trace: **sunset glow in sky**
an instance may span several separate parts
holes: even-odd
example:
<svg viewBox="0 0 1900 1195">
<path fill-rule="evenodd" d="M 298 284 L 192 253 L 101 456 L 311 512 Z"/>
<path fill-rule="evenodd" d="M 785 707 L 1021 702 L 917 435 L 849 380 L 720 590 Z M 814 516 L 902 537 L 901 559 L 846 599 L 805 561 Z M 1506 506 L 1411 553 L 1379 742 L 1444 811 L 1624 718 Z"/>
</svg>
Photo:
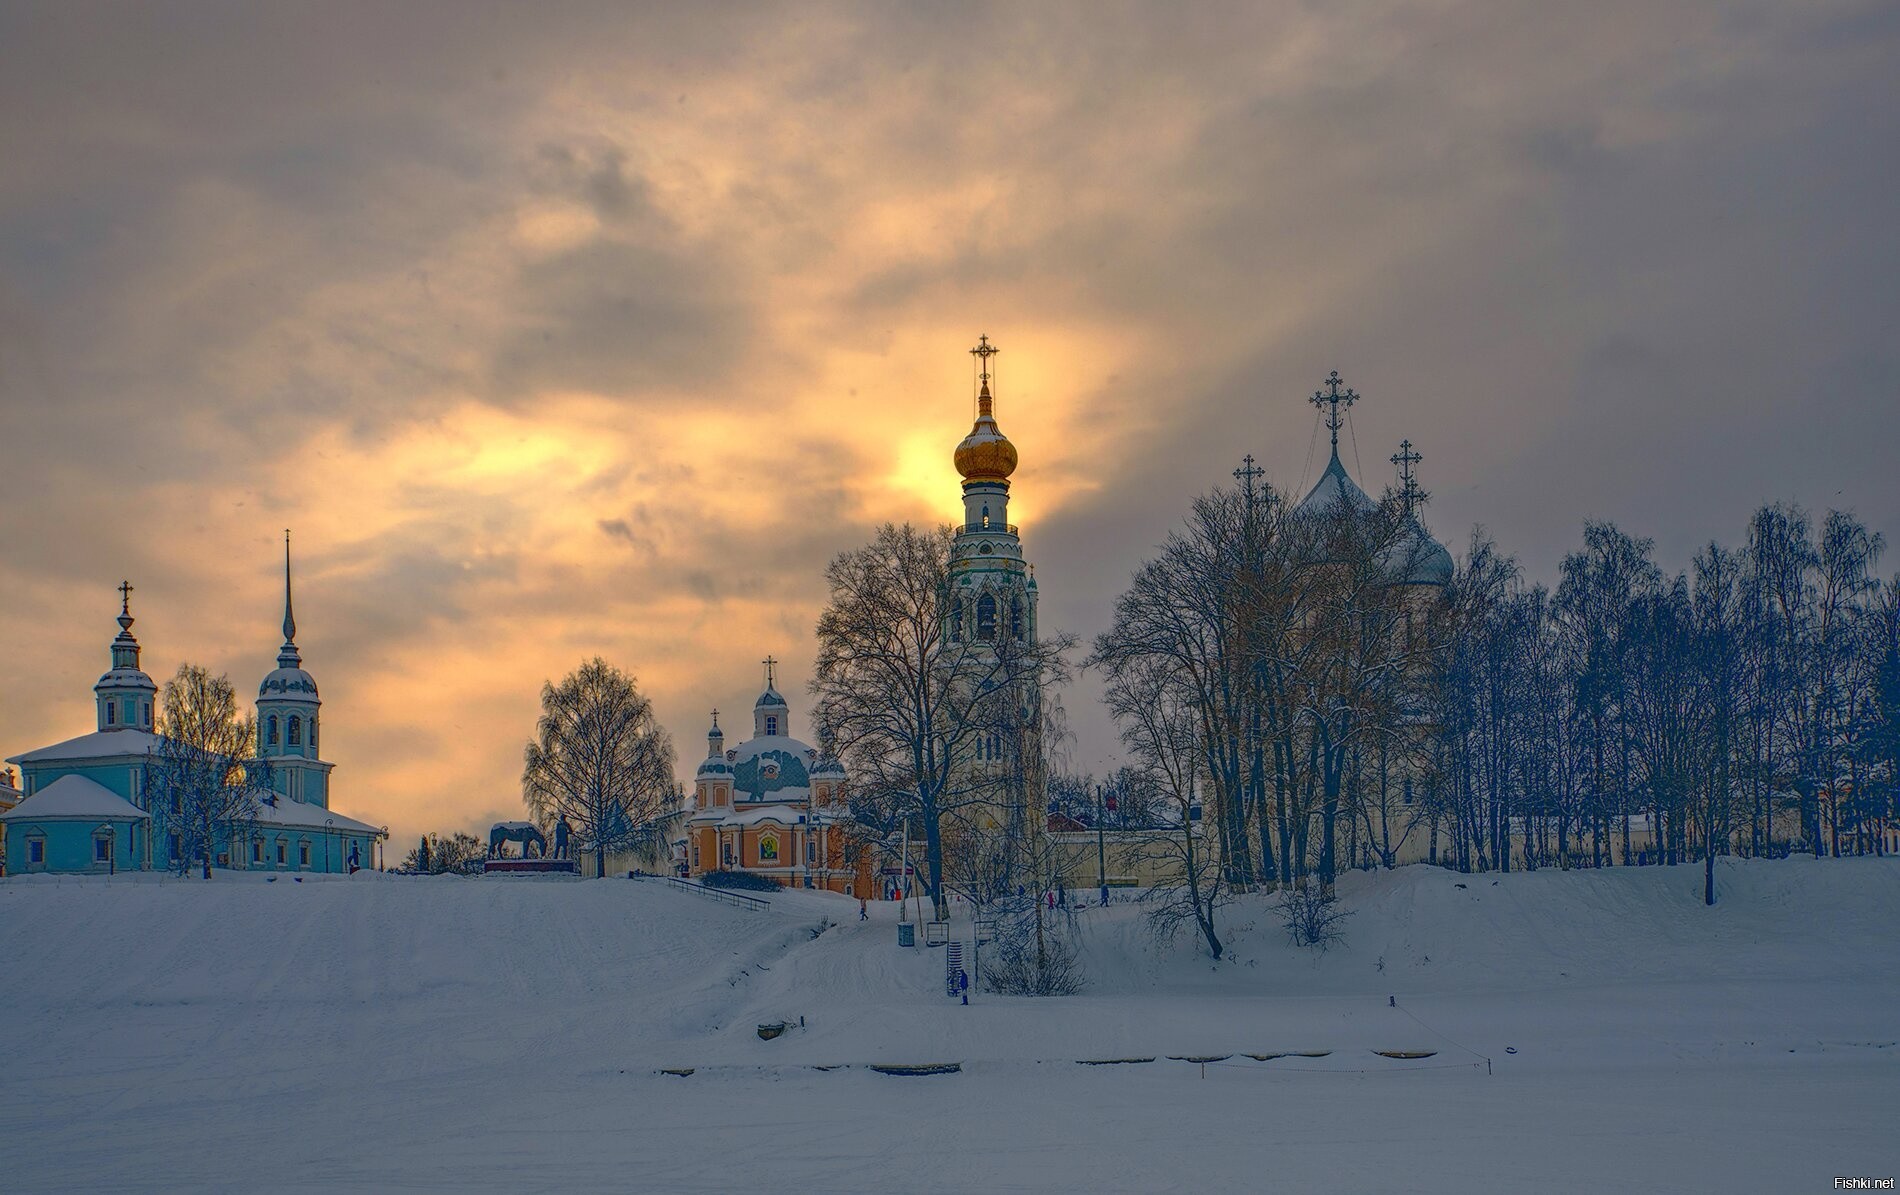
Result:
<svg viewBox="0 0 1900 1195">
<path fill-rule="evenodd" d="M 1543 579 L 1593 516 L 1653 537 L 1672 572 L 1711 536 L 1736 543 L 1755 504 L 1780 498 L 1843 508 L 1900 537 L 1900 223 L 1900 8 L 1826 1 L 1794 4 L 688 5 L 0 5 L 0 756 L 85 733 L 125 577 L 149 674 L 161 683 L 185 660 L 224 671 L 250 697 L 281 638 L 281 533 L 294 530 L 299 646 L 321 688 L 337 809 L 392 827 L 394 858 L 423 830 L 472 829 L 519 813 L 519 765 L 543 684 L 597 653 L 637 674 L 692 773 L 713 705 L 746 718 L 767 652 L 779 657 L 799 734 L 825 562 L 887 521 L 949 521 L 959 508 L 951 451 L 972 418 L 969 347 L 984 332 L 1000 344 L 998 420 L 1022 453 L 1011 509 L 1041 582 L 1043 626 L 1096 634 L 1127 576 L 1201 493 L 1251 452 L 1286 489 L 1318 476 L 1310 393 L 1331 368 L 1359 391 L 1346 465 L 1375 492 L 1402 435 L 1420 447 L 1430 526 L 1456 552 L 1481 523 Z M 1114 739 L 1086 684 L 1070 695 L 1078 767 L 1110 761 Z"/>
</svg>

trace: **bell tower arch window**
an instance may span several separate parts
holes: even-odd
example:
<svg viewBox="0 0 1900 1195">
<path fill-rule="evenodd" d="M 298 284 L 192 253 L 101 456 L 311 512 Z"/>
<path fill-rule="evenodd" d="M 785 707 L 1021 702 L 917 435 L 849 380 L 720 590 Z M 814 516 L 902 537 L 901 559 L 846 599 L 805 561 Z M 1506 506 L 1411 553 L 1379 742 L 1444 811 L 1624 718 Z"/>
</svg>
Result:
<svg viewBox="0 0 1900 1195">
<path fill-rule="evenodd" d="M 302 722 L 299 716 L 293 715 L 288 719 L 287 745 L 294 747 L 301 746 L 302 740 Z"/>
<path fill-rule="evenodd" d="M 976 615 L 976 639 L 989 642 L 996 636 L 997 606 L 995 596 L 985 593 L 977 602 Z"/>
<path fill-rule="evenodd" d="M 266 727 L 266 745 L 275 747 L 279 741 L 279 724 L 277 715 L 273 714 L 267 718 Z"/>
</svg>

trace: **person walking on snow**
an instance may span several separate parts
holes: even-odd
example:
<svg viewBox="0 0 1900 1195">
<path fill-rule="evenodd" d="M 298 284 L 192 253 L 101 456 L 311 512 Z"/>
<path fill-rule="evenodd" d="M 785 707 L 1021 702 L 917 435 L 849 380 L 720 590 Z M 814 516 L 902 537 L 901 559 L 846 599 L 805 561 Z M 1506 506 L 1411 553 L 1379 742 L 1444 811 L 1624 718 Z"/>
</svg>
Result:
<svg viewBox="0 0 1900 1195">
<path fill-rule="evenodd" d="M 868 920 L 868 912 L 867 903 L 865 898 L 860 898 L 860 922 Z"/>
</svg>

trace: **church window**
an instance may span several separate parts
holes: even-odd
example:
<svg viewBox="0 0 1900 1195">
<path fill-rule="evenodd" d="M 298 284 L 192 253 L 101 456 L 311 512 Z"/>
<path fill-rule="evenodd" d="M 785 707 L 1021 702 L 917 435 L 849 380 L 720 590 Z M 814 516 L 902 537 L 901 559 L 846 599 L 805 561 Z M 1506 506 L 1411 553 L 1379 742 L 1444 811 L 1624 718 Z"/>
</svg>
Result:
<svg viewBox="0 0 1900 1195">
<path fill-rule="evenodd" d="M 95 862 L 106 863 L 110 857 L 110 838 L 103 835 L 94 837 Z"/>
<path fill-rule="evenodd" d="M 990 526 L 990 513 L 988 505 L 983 505 L 981 512 L 981 527 L 987 530 Z"/>
<path fill-rule="evenodd" d="M 108 726 L 112 725 L 116 719 L 116 702 L 108 701 L 105 705 L 105 721 Z"/>
<path fill-rule="evenodd" d="M 778 838 L 773 833 L 767 833 L 759 839 L 759 854 L 761 862 L 778 862 Z"/>
<path fill-rule="evenodd" d="M 778 721 L 777 717 L 768 715 L 765 719 L 765 734 L 768 736 L 776 736 L 778 733 Z"/>
<path fill-rule="evenodd" d="M 282 866 L 286 864 L 287 860 L 287 842 L 281 838 L 276 841 L 275 848 L 275 856 L 277 865 Z"/>
<path fill-rule="evenodd" d="M 264 845 L 262 839 L 253 839 L 251 846 L 251 863 L 255 865 L 262 865 L 264 861 Z"/>
<path fill-rule="evenodd" d="M 273 714 L 268 717 L 266 727 L 266 744 L 272 746 L 277 745 L 279 740 L 279 728 L 277 715 Z"/>
<path fill-rule="evenodd" d="M 808 838 L 806 842 L 806 860 L 807 864 L 815 863 L 816 856 L 815 849 L 815 843 Z"/>
<path fill-rule="evenodd" d="M 318 744 L 318 721 L 316 716 L 312 714 L 309 724 L 309 742 L 313 753 L 317 750 Z"/>
<path fill-rule="evenodd" d="M 301 841 L 299 845 L 299 867 L 306 868 L 310 867 L 311 847 L 309 841 Z"/>
<path fill-rule="evenodd" d="M 302 727 L 300 718 L 294 715 L 288 720 L 287 737 L 287 744 L 294 747 L 301 745 L 302 737 L 301 731 Z"/>
<path fill-rule="evenodd" d="M 33 866 L 43 866 L 45 862 L 45 838 L 35 834 L 27 839 L 27 862 Z"/>
<path fill-rule="evenodd" d="M 997 614 L 996 601 L 993 595 L 985 594 L 978 600 L 976 615 L 976 638 L 981 641 L 990 641 L 995 637 Z"/>
<path fill-rule="evenodd" d="M 722 856 L 724 865 L 730 867 L 733 862 L 733 850 L 731 842 L 724 842 L 722 845 Z"/>
<path fill-rule="evenodd" d="M 1010 637 L 1014 640 L 1021 640 L 1023 636 L 1022 604 L 1019 597 L 1012 597 L 1010 604 Z"/>
<path fill-rule="evenodd" d="M 143 722 L 145 726 L 150 727 L 152 723 L 151 707 L 149 702 L 145 702 L 142 707 L 143 715 Z"/>
<path fill-rule="evenodd" d="M 963 634 L 963 603 L 960 598 L 952 600 L 950 616 L 949 638 L 951 642 L 960 642 Z"/>
</svg>

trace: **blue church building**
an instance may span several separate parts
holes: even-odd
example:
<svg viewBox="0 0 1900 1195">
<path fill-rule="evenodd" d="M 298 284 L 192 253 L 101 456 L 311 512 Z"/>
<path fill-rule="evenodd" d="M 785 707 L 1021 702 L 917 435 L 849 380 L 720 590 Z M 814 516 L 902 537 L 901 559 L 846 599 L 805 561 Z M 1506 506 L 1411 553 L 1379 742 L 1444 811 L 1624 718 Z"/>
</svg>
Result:
<svg viewBox="0 0 1900 1195">
<path fill-rule="evenodd" d="M 172 869 L 179 856 L 181 836 L 170 824 L 175 810 L 147 799 L 147 778 L 162 742 L 154 730 L 158 688 L 140 666 L 141 646 L 132 632 L 128 585 L 121 585 L 120 631 L 111 644 L 111 668 L 94 685 L 96 724 L 94 732 L 9 758 L 20 769 L 22 800 L 0 815 L 5 874 L 101 874 Z M 262 680 L 257 699 L 257 754 L 269 767 L 271 789 L 244 824 L 234 824 L 216 847 L 216 864 L 226 868 L 291 872 L 345 872 L 371 864 L 385 831 L 330 809 L 330 764 L 319 757 L 320 696 L 296 646 L 286 543 L 284 637 L 274 669 Z"/>
</svg>

